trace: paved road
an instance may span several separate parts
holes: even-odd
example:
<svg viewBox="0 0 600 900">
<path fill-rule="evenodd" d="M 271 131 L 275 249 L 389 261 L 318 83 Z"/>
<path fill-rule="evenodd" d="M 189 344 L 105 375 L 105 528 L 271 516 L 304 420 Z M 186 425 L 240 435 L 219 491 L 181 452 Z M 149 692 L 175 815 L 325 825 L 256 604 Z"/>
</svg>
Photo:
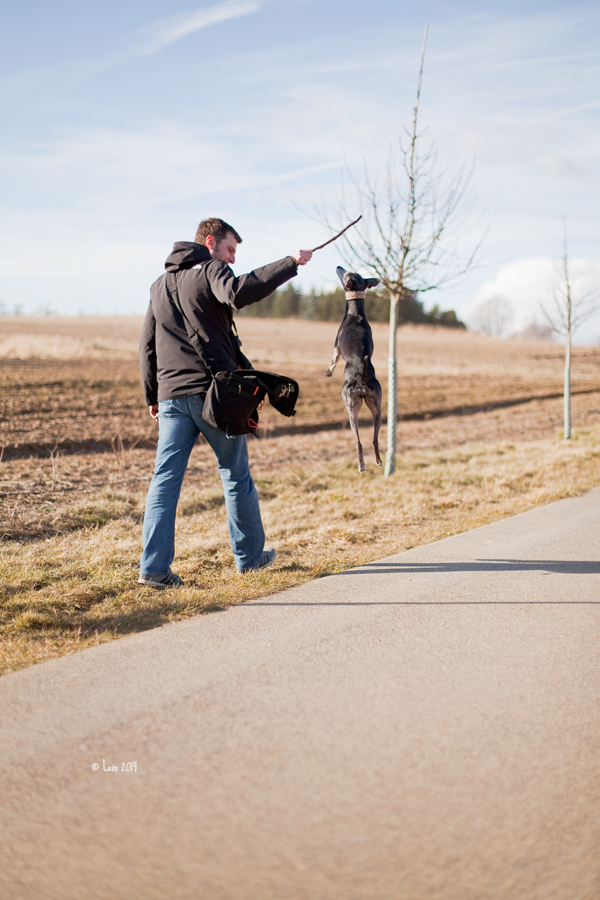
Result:
<svg viewBox="0 0 600 900">
<path fill-rule="evenodd" d="M 126 639 L 8 676 L 0 682 L 0 708 L 2 712 L 0 890 L 4 900 L 338 900 L 597 900 L 600 896 L 600 760 L 599 743 L 600 489 L 580 498 L 571 499 L 254 602 Z M 121 771 L 127 762 L 137 763 L 137 772 Z"/>
</svg>

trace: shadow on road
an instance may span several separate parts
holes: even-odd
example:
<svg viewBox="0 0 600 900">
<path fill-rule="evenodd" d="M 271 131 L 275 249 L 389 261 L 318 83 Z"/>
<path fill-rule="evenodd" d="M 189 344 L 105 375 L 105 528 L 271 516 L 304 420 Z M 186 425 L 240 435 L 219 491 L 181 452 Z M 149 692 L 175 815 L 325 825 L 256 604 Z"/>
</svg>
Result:
<svg viewBox="0 0 600 900">
<path fill-rule="evenodd" d="M 340 576 L 404 574 L 483 573 L 523 572 L 527 571 L 551 574 L 583 575 L 600 574 L 600 561 L 592 560 L 574 561 L 485 559 L 470 561 L 427 563 L 402 563 L 376 562 L 339 573 Z M 260 606 L 361 606 L 394 605 L 404 606 L 447 605 L 600 605 L 600 601 L 587 600 L 449 600 L 443 601 L 429 600 L 415 601 L 373 600 L 356 599 L 358 600 L 332 601 L 265 602 L 255 601 L 244 605 L 245 608 Z"/>
<path fill-rule="evenodd" d="M 386 562 L 366 564 L 358 568 L 339 573 L 344 576 L 384 574 L 474 572 L 543 571 L 552 574 L 600 574 L 600 561 L 594 560 L 574 561 L 538 560 L 483 559 L 485 560 L 430 563 L 392 563 Z"/>
</svg>

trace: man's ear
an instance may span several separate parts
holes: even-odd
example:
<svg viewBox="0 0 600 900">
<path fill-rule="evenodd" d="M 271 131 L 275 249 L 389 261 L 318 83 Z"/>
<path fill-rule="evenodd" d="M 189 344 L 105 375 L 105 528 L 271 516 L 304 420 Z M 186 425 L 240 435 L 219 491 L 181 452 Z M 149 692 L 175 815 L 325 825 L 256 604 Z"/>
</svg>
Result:
<svg viewBox="0 0 600 900">
<path fill-rule="evenodd" d="M 208 235 L 205 240 L 204 245 L 211 251 L 215 250 L 218 242 L 214 235 Z"/>
<path fill-rule="evenodd" d="M 373 288 L 377 286 L 380 282 L 380 279 L 374 278 L 368 278 L 370 279 L 365 279 L 365 289 Z"/>
</svg>

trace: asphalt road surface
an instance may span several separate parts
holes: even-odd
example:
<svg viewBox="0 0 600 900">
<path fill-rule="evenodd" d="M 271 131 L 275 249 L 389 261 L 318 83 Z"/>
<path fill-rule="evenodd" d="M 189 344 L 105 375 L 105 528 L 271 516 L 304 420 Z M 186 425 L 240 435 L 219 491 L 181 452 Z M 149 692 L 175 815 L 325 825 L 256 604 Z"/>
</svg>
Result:
<svg viewBox="0 0 600 900">
<path fill-rule="evenodd" d="M 367 900 L 592 900 L 600 899 L 600 666 L 598 646 L 600 605 L 600 489 L 522 515 L 256 601 L 138 635 L 7 676 L 0 683 L 1 737 L 0 768 L 0 893 L 4 900 Z"/>
</svg>

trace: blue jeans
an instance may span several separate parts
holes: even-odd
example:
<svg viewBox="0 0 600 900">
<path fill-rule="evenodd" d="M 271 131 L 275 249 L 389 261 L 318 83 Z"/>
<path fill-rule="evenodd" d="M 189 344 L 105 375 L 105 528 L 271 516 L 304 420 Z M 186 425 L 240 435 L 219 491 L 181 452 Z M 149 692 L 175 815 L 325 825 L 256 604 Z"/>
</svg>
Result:
<svg viewBox="0 0 600 900">
<path fill-rule="evenodd" d="M 150 484 L 146 503 L 143 527 L 143 551 L 140 563 L 140 573 L 146 575 L 167 575 L 174 557 L 175 518 L 177 504 L 190 453 L 200 433 L 205 437 L 216 455 L 220 476 L 223 484 L 229 533 L 236 565 L 239 571 L 258 565 L 264 546 L 264 533 L 259 506 L 258 495 L 250 473 L 246 438 L 245 434 L 228 439 L 224 432 L 206 423 L 202 418 L 203 400 L 200 395 L 191 395 L 159 402 L 159 436 L 154 474 Z"/>
</svg>

